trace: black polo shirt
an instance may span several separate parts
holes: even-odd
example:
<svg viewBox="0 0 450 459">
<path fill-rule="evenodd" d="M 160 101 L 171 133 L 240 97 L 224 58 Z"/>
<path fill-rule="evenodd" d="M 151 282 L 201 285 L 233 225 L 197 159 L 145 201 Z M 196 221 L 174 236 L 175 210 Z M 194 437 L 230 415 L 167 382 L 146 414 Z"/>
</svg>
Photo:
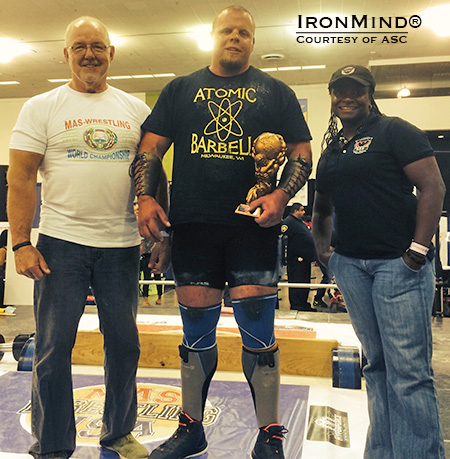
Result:
<svg viewBox="0 0 450 459">
<path fill-rule="evenodd" d="M 414 234 L 417 202 L 417 198 L 413 193 L 413 186 L 402 169 L 409 164 L 434 154 L 426 134 L 411 124 L 399 118 L 382 116 L 371 114 L 357 132 L 353 139 L 344 146 L 339 142 L 340 132 L 324 152 L 318 164 L 316 182 L 316 190 L 327 195 L 335 209 L 336 252 L 348 256 L 358 258 L 398 258 L 409 246 Z"/>
</svg>

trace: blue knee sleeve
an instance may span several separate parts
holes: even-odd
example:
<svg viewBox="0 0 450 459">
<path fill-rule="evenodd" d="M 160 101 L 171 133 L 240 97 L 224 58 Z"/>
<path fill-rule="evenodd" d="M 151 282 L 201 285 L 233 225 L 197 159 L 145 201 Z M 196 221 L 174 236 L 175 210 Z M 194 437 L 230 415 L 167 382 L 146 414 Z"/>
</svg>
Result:
<svg viewBox="0 0 450 459">
<path fill-rule="evenodd" d="M 216 328 L 220 317 L 221 309 L 221 304 L 203 308 L 185 306 L 179 303 L 179 307 L 183 324 L 183 344 L 187 349 L 195 351 L 201 351 L 213 348 L 216 344 Z"/>
<path fill-rule="evenodd" d="M 247 348 L 257 350 L 269 349 L 275 344 L 274 325 L 275 310 L 277 302 L 277 294 L 244 298 L 236 300 L 232 300 L 235 318 L 241 334 L 243 345 Z"/>
</svg>

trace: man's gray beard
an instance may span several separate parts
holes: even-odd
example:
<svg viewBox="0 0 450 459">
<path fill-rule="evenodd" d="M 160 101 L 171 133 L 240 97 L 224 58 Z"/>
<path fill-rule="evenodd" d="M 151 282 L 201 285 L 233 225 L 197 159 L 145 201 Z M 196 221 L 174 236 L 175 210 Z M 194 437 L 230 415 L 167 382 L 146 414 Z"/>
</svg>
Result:
<svg viewBox="0 0 450 459">
<path fill-rule="evenodd" d="M 243 66 L 242 62 L 236 61 L 232 61 L 223 59 L 221 60 L 220 61 L 220 65 L 225 69 L 230 72 L 233 72 L 241 70 L 243 67 Z"/>
</svg>

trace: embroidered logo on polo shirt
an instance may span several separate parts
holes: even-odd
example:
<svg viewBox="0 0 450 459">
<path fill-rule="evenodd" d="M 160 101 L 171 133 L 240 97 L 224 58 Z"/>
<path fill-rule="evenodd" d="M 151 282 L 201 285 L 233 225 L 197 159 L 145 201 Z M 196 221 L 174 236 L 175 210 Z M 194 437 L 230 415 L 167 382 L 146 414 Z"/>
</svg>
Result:
<svg viewBox="0 0 450 459">
<path fill-rule="evenodd" d="M 373 139 L 373 137 L 365 137 L 355 141 L 353 152 L 355 154 L 361 154 L 367 152 L 371 143 Z"/>
</svg>

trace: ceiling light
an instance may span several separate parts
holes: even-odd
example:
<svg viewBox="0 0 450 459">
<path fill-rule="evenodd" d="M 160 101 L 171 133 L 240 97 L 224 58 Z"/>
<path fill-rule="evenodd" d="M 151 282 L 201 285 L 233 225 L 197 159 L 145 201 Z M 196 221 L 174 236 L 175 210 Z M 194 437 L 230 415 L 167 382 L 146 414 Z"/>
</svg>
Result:
<svg viewBox="0 0 450 459">
<path fill-rule="evenodd" d="M 58 83 L 67 82 L 71 81 L 71 79 L 65 78 L 59 78 L 57 79 L 49 79 L 46 81 L 53 83 Z"/>
<path fill-rule="evenodd" d="M 132 75 L 131 74 L 132 78 L 139 79 L 149 78 L 153 78 L 154 76 L 150 74 L 144 75 L 146 74 L 141 74 L 143 75 Z"/>
<path fill-rule="evenodd" d="M 17 81 L 2 81 L 1 80 L 0 85 L 10 85 L 21 84 Z"/>
<path fill-rule="evenodd" d="M 175 74 L 173 73 L 168 73 L 166 74 L 161 74 L 157 75 L 147 74 L 126 75 L 116 76 L 108 76 L 107 79 L 110 80 L 117 80 L 136 79 L 140 79 L 153 78 L 159 76 L 175 76 Z M 71 79 L 63 78 L 59 78 L 55 79 L 48 79 L 47 81 L 51 82 L 52 83 L 60 83 L 67 82 L 71 81 Z"/>
<path fill-rule="evenodd" d="M 153 76 L 157 78 L 160 77 L 168 77 L 177 76 L 173 73 L 164 73 L 160 74 L 154 74 Z"/>
<path fill-rule="evenodd" d="M 114 80 L 119 80 L 130 79 L 133 77 L 130 75 L 123 75 L 121 76 L 111 76 L 107 77 L 107 79 Z"/>
<path fill-rule="evenodd" d="M 326 67 L 326 65 L 311 65 L 307 66 L 302 66 L 302 70 L 306 70 L 319 69 L 325 69 Z"/>
<path fill-rule="evenodd" d="M 450 15 L 450 4 L 445 4 L 430 8 L 420 13 L 424 25 L 430 28 L 439 36 L 445 37 L 450 36 L 450 29 L 448 25 L 448 19 Z"/>
<path fill-rule="evenodd" d="M 281 71 L 297 70 L 301 70 L 303 68 L 300 66 L 290 66 L 286 67 L 278 67 L 278 70 Z"/>
<path fill-rule="evenodd" d="M 409 89 L 405 87 L 406 88 L 402 88 L 397 94 L 397 97 L 400 98 L 409 97 L 410 95 L 411 94 Z"/>
<path fill-rule="evenodd" d="M 441 56 L 427 56 L 421 57 L 399 58 L 385 59 L 369 60 L 368 66 L 371 67 L 379 66 L 398 65 L 407 65 L 414 64 L 433 63 L 450 62 L 450 55 L 443 55 Z"/>
<path fill-rule="evenodd" d="M 190 30 L 190 34 L 195 41 L 196 41 L 199 48 L 204 51 L 211 51 L 213 48 L 213 40 L 211 36 L 211 25 L 204 26 L 198 26 Z"/>
<path fill-rule="evenodd" d="M 312 65 L 310 66 L 292 66 L 282 67 L 262 68 L 258 69 L 262 71 L 265 72 L 279 71 L 300 70 L 322 69 L 326 68 L 326 65 Z"/>
<path fill-rule="evenodd" d="M 11 61 L 15 57 L 22 54 L 29 52 L 30 48 L 26 45 L 15 40 L 9 38 L 5 38 L 1 37 L 0 40 L 0 63 L 6 63 Z"/>
<path fill-rule="evenodd" d="M 438 135 L 437 138 L 441 139 L 445 138 L 445 136 L 441 134 L 442 135 Z"/>
<path fill-rule="evenodd" d="M 110 39 L 111 45 L 116 46 L 120 46 L 124 44 L 126 40 L 124 37 L 119 36 L 115 34 L 110 33 L 109 35 Z"/>
</svg>

